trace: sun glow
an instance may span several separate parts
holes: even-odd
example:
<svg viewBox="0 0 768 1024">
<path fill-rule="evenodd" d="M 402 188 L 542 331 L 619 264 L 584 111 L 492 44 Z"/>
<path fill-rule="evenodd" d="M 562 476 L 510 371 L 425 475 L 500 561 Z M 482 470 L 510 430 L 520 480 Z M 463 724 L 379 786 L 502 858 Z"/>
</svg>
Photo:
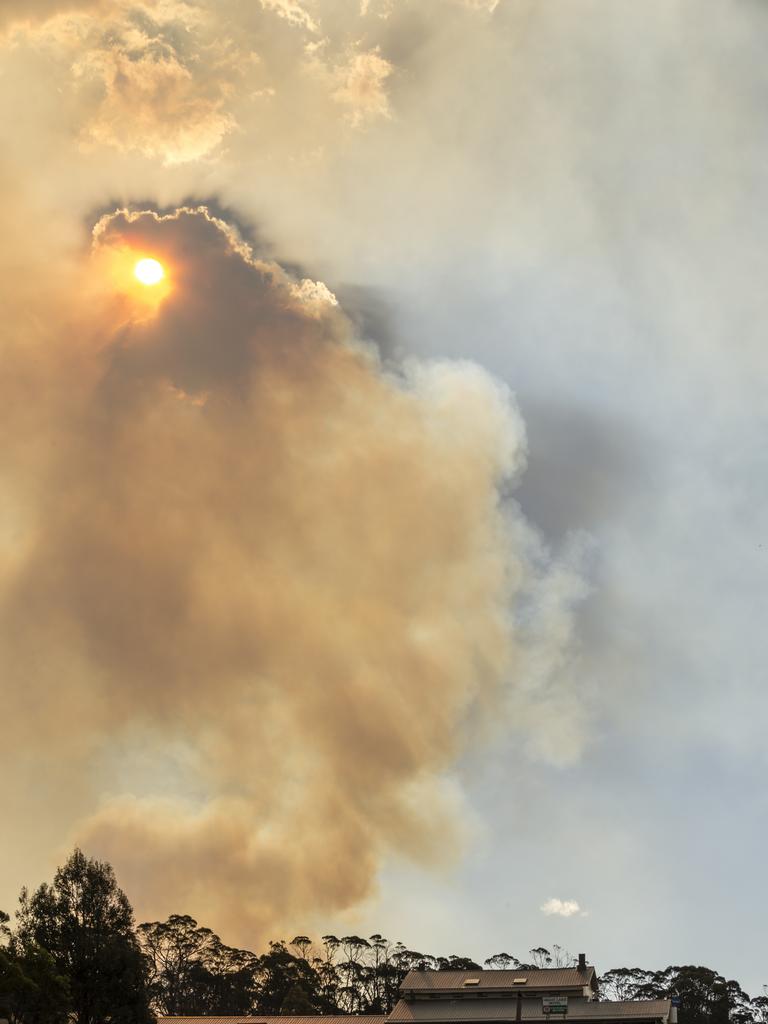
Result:
<svg viewBox="0 0 768 1024">
<path fill-rule="evenodd" d="M 146 286 L 152 286 L 157 284 L 164 279 L 165 273 L 163 266 L 160 262 L 152 258 L 142 258 L 135 264 L 134 271 L 134 275 L 139 282 Z"/>
</svg>

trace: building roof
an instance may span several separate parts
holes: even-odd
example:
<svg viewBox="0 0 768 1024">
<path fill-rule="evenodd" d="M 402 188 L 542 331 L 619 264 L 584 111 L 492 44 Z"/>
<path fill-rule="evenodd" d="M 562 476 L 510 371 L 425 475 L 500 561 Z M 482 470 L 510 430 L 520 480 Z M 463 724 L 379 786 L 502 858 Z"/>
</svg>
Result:
<svg viewBox="0 0 768 1024">
<path fill-rule="evenodd" d="M 435 1022 L 467 1022 L 471 1024 L 478 1021 L 511 1022 L 516 1020 L 518 1002 L 516 998 L 485 998 L 400 1000 L 388 1018 L 381 1015 L 351 1016 L 289 1015 L 279 1016 L 255 1014 L 250 1016 L 158 1016 L 158 1024 L 348 1024 L 352 1021 L 360 1021 L 364 1024 L 431 1024 Z M 669 1019 L 671 1000 L 623 1001 L 601 1001 L 582 999 L 574 999 L 569 1002 L 567 1016 L 563 1022 L 578 1021 L 584 1024 L 589 1021 L 606 1022 L 618 1020 L 637 1021 L 661 1021 Z M 528 998 L 520 1000 L 521 1020 L 527 1022 L 546 1021 L 540 1001 Z"/>
<path fill-rule="evenodd" d="M 471 978 L 478 978 L 480 983 L 472 986 L 472 991 L 504 990 L 539 991 L 563 991 L 567 989 L 582 989 L 588 985 L 594 987 L 595 971 L 594 966 L 587 966 L 585 970 L 574 968 L 560 968 L 528 970 L 510 970 L 410 971 L 399 988 L 404 992 L 423 992 L 459 990 L 466 991 L 465 982 Z M 526 978 L 525 984 L 515 984 L 515 979 Z"/>
<path fill-rule="evenodd" d="M 283 1015 L 279 1016 L 255 1014 L 248 1016 L 162 1016 L 157 1017 L 158 1024 L 278 1024 L 335 1024 L 350 1024 L 350 1020 L 358 1020 L 368 1024 L 385 1024 L 388 1018 L 382 1015 L 329 1016 L 321 1015 Z"/>
<path fill-rule="evenodd" d="M 401 999 L 390 1014 L 389 1021 L 404 1024 L 429 1024 L 437 1022 L 516 1021 L 519 1001 L 514 997 L 500 998 L 469 998 L 460 999 L 418 1000 L 408 1001 Z M 670 1013 L 671 1000 L 627 1001 L 601 1001 L 585 999 L 571 999 L 568 1005 L 568 1012 L 563 1024 L 569 1021 L 656 1020 L 667 1019 Z M 525 1021 L 546 1021 L 540 999 L 520 999 L 520 1020 Z M 550 1020 L 557 1021 L 557 1015 L 551 1015 Z"/>
<path fill-rule="evenodd" d="M 672 1004 L 670 999 L 662 999 L 660 1000 L 616 1001 L 593 1001 L 586 1004 L 589 1009 L 588 1016 L 602 1019 L 615 1017 L 635 1019 L 655 1019 L 669 1016 Z"/>
</svg>

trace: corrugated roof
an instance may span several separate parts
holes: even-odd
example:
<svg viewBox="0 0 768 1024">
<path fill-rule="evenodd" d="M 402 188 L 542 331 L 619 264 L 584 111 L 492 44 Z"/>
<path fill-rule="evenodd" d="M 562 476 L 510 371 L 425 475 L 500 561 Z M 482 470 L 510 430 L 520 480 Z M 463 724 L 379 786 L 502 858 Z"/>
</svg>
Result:
<svg viewBox="0 0 768 1024">
<path fill-rule="evenodd" d="M 435 1022 L 515 1021 L 517 1012 L 517 998 L 500 999 L 467 997 L 463 999 L 430 999 L 407 1001 L 401 999 L 395 1007 L 388 1020 L 405 1024 L 429 1024 Z M 568 1004 L 568 1012 L 564 1022 L 577 1020 L 583 1024 L 588 1021 L 607 1021 L 619 1019 L 653 1020 L 668 1017 L 671 1000 L 635 1001 L 611 1002 L 572 998 Z M 540 999 L 522 998 L 520 1002 L 521 1020 L 526 1021 L 546 1021 Z M 555 1024 L 561 1019 L 558 1015 L 551 1015 L 550 1020 Z"/>
<path fill-rule="evenodd" d="M 396 1024 L 427 1024 L 441 1022 L 516 1021 L 517 999 L 467 998 L 461 999 L 419 1000 L 410 1002 L 400 1000 L 389 1017 L 377 1015 L 359 1016 L 281 1016 L 265 1015 L 239 1016 L 160 1016 L 157 1024 L 350 1024 L 353 1020 L 364 1024 L 387 1024 L 388 1020 Z M 668 1017 L 671 1005 L 670 1000 L 628 1001 L 619 1002 L 570 999 L 568 1013 L 563 1023 L 578 1021 L 583 1024 L 589 1021 L 604 1022 L 616 1020 L 660 1020 Z M 546 1021 L 540 1000 L 527 998 L 520 1001 L 521 1020 L 527 1022 Z M 559 1018 L 555 1015 L 549 1018 L 552 1024 L 557 1024 Z"/>
<path fill-rule="evenodd" d="M 479 978 L 479 984 L 473 987 L 474 991 L 495 989 L 512 990 L 519 988 L 526 991 L 539 990 L 555 991 L 570 988 L 581 988 L 591 983 L 595 973 L 594 967 L 589 966 L 582 972 L 576 968 L 551 968 L 537 970 L 419 971 L 410 971 L 401 984 L 401 990 L 423 991 L 463 989 L 465 981 L 470 978 Z M 526 978 L 526 985 L 515 985 L 514 978 Z"/>
<path fill-rule="evenodd" d="M 671 1000 L 608 1001 L 587 1002 L 587 1006 L 591 1008 L 589 1013 L 600 1019 L 619 1017 L 624 1018 L 657 1018 L 669 1016 L 671 1008 Z"/>
<path fill-rule="evenodd" d="M 385 1024 L 388 1018 L 382 1015 L 348 1016 L 312 1015 L 308 1016 L 292 1015 L 275 1016 L 254 1014 L 250 1016 L 161 1016 L 157 1018 L 158 1024 L 275 1024 L 279 1022 L 283 1024 L 349 1024 L 353 1020 L 357 1020 L 367 1024 Z"/>
</svg>

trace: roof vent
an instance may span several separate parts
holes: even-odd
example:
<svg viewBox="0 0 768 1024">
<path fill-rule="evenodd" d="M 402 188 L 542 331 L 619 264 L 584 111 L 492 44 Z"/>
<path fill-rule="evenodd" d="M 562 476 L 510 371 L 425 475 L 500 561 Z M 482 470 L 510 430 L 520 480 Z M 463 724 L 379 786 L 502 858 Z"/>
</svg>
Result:
<svg viewBox="0 0 768 1024">
<path fill-rule="evenodd" d="M 468 986 L 478 986 L 480 983 L 480 977 L 471 977 L 473 978 L 468 978 L 463 981 L 463 986 L 467 987 Z"/>
<path fill-rule="evenodd" d="M 527 977 L 516 977 L 512 980 L 514 985 L 523 985 L 527 983 Z"/>
</svg>

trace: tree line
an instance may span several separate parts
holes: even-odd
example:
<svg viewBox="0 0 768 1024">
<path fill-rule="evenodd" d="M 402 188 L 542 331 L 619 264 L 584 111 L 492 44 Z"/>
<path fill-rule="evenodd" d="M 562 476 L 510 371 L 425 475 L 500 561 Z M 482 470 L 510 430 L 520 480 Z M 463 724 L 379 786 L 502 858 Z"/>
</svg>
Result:
<svg viewBox="0 0 768 1024">
<path fill-rule="evenodd" d="M 216 934 L 187 915 L 172 915 L 166 920 L 135 925 L 131 904 L 118 885 L 111 865 L 89 858 L 77 849 L 49 884 L 43 884 L 33 893 L 21 891 L 13 928 L 8 914 L 0 912 L 0 1015 L 14 1024 L 149 1024 L 159 1015 L 233 1015 L 386 1014 L 395 1004 L 399 985 L 409 970 L 485 969 L 531 969 L 572 965 L 574 959 L 560 947 L 534 947 L 522 961 L 508 953 L 497 953 L 481 963 L 458 954 L 444 957 L 417 952 L 377 934 L 365 937 L 325 935 L 316 944 L 307 935 L 271 942 L 267 951 L 260 954 L 226 945 Z M 600 978 L 600 998 L 628 1000 L 676 997 L 682 1024 L 768 1024 L 768 998 L 764 995 L 751 999 L 737 983 L 708 968 L 695 966 L 673 966 L 654 972 L 636 968 L 614 968 Z"/>
</svg>

